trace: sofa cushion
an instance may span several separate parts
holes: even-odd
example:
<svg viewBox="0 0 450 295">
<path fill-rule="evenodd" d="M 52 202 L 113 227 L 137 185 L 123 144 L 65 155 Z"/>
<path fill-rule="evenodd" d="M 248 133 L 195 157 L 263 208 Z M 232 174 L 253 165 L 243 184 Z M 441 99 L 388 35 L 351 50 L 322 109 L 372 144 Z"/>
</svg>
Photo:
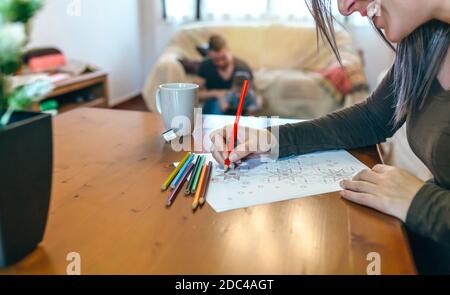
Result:
<svg viewBox="0 0 450 295">
<path fill-rule="evenodd" d="M 352 88 L 352 84 L 350 78 L 346 72 L 345 68 L 343 67 L 338 63 L 335 63 L 331 65 L 331 66 L 320 72 L 338 91 L 344 95 L 349 94 Z"/>
<path fill-rule="evenodd" d="M 280 115 L 284 117 L 300 118 L 305 119 L 315 118 L 326 114 L 339 108 L 341 104 L 324 88 L 320 85 L 327 82 L 321 74 L 313 72 L 307 72 L 299 70 L 285 69 L 283 70 L 260 70 L 255 73 L 255 84 L 258 91 L 265 99 L 265 115 Z"/>
<path fill-rule="evenodd" d="M 232 52 L 250 64 L 254 70 L 263 69 L 295 69 L 313 71 L 319 71 L 330 65 L 335 59 L 334 55 L 321 39 L 317 44 L 316 32 L 314 24 L 257 23 L 212 23 L 202 22 L 185 26 L 177 32 L 171 40 L 167 52 L 171 52 L 186 58 L 197 60 L 202 58 L 196 47 L 206 43 L 211 35 L 218 34 L 225 38 Z M 346 57 L 346 52 L 355 53 L 350 35 L 342 29 L 336 28 L 336 39 L 342 54 Z M 318 47 L 322 49 L 317 51 Z"/>
</svg>

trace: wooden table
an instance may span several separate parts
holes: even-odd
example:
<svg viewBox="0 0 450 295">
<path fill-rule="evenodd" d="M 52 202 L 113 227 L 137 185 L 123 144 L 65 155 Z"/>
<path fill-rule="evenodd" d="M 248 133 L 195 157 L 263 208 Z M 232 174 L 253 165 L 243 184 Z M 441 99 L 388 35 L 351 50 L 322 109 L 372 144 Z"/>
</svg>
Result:
<svg viewBox="0 0 450 295">
<path fill-rule="evenodd" d="M 366 274 L 368 252 L 378 252 L 381 256 L 382 274 L 414 274 L 416 271 L 403 226 L 398 220 L 341 199 L 337 193 L 328 194 L 218 214 L 208 206 L 193 214 L 191 208 L 191 200 L 180 196 L 170 210 L 165 208 L 166 193 L 160 193 L 160 185 L 169 173 L 171 164 L 180 159 L 182 154 L 173 152 L 160 137 L 163 127 L 159 116 L 149 113 L 88 109 L 78 109 L 56 117 L 54 123 L 54 138 L 55 159 L 52 203 L 45 237 L 38 249 L 23 261 L 2 272 L 9 274 L 65 274 L 67 265 L 66 256 L 69 252 L 78 252 L 81 256 L 82 274 Z M 351 152 L 369 166 L 380 162 L 375 147 Z"/>
</svg>

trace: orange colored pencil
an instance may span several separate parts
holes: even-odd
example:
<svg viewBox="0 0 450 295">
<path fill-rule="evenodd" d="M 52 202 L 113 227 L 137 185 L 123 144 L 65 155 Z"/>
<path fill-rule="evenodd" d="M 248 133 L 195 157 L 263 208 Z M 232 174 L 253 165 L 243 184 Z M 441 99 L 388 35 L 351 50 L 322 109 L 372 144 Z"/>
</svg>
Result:
<svg viewBox="0 0 450 295">
<path fill-rule="evenodd" d="M 197 190 L 195 194 L 194 200 L 193 202 L 192 209 L 195 210 L 197 209 L 199 205 L 199 201 L 202 194 L 202 192 L 204 189 L 205 180 L 206 176 L 206 173 L 208 169 L 208 165 L 204 165 L 202 169 L 201 173 Z"/>
<path fill-rule="evenodd" d="M 211 178 L 212 172 L 212 162 L 209 162 L 207 171 L 206 172 L 204 187 L 203 191 L 202 189 L 202 194 L 199 201 L 201 207 L 202 206 L 204 205 L 206 201 L 206 197 L 208 190 Z"/>
</svg>

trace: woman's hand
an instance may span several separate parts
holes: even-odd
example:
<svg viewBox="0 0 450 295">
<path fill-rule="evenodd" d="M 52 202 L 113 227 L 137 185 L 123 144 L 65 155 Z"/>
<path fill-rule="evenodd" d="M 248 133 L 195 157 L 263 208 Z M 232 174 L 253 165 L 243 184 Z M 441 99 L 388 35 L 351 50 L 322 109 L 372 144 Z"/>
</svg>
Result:
<svg viewBox="0 0 450 295">
<path fill-rule="evenodd" d="M 395 167 L 384 165 L 377 165 L 371 170 L 365 170 L 359 173 L 351 180 L 343 180 L 340 185 L 344 189 L 341 193 L 342 197 L 353 202 L 376 209 L 377 210 L 395 217 L 405 222 L 408 211 L 413 199 L 424 184 L 423 181 L 403 170 Z"/>
<path fill-rule="evenodd" d="M 277 153 L 278 141 L 268 129 L 256 129 L 245 127 L 238 127 L 237 146 L 229 155 L 229 160 L 233 163 L 237 162 L 246 157 L 253 154 L 257 154 L 271 153 L 272 158 L 278 157 Z M 211 151 L 215 159 L 219 164 L 223 165 L 225 160 L 228 156 L 229 151 L 228 143 L 234 131 L 234 127 L 232 124 L 221 129 L 216 130 L 211 133 L 210 137 L 213 144 Z"/>
</svg>

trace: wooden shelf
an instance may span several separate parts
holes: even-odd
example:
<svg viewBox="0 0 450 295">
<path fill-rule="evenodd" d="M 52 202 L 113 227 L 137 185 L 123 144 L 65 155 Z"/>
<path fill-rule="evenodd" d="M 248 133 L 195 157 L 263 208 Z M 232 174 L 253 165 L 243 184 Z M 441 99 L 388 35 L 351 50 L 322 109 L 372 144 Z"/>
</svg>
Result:
<svg viewBox="0 0 450 295">
<path fill-rule="evenodd" d="M 40 110 L 39 104 L 46 100 L 55 100 L 59 103 L 58 113 L 63 113 L 81 107 L 90 107 L 107 108 L 109 105 L 108 82 L 108 76 L 106 72 L 100 71 L 94 71 L 64 80 L 55 83 L 53 91 L 45 98 L 39 102 L 35 103 L 32 108 L 36 111 Z M 78 103 L 79 100 L 87 100 Z"/>
<path fill-rule="evenodd" d="M 100 71 L 96 72 L 90 73 L 85 74 L 65 80 L 58 82 L 54 85 L 55 89 L 46 97 L 51 98 L 62 95 L 74 92 L 75 91 L 81 90 L 88 87 L 103 83 L 107 77 L 107 73 Z"/>
<path fill-rule="evenodd" d="M 98 108 L 107 107 L 106 100 L 103 98 L 98 98 L 91 101 L 82 103 L 68 103 L 63 105 L 59 108 L 59 112 L 62 113 L 67 112 L 74 109 L 82 107 L 96 107 Z"/>
</svg>

